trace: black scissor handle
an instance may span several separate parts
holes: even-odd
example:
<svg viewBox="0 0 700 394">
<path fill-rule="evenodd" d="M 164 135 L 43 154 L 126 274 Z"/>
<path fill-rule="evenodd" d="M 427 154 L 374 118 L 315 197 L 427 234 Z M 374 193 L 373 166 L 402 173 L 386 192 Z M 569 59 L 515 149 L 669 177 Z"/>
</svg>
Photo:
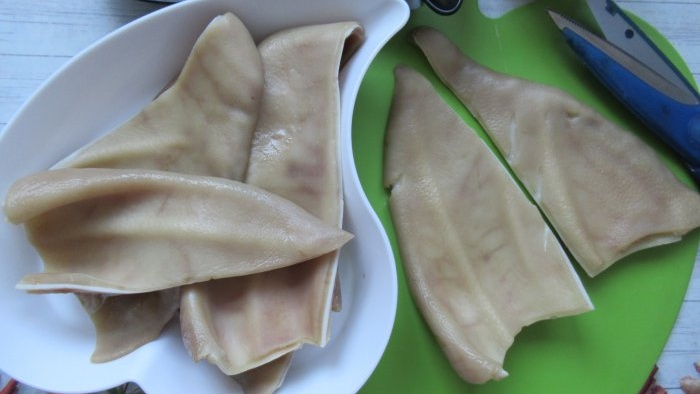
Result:
<svg viewBox="0 0 700 394">
<path fill-rule="evenodd" d="M 423 4 L 424 3 L 432 10 L 437 13 L 441 15 L 449 15 L 453 14 L 458 11 L 462 3 L 462 0 L 423 0 Z"/>
</svg>

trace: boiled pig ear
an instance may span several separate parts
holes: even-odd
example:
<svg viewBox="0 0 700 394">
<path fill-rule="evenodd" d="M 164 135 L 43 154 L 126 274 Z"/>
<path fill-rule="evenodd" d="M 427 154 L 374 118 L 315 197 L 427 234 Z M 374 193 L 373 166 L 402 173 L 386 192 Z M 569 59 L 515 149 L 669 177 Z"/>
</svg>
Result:
<svg viewBox="0 0 700 394">
<path fill-rule="evenodd" d="M 100 140 L 86 146 L 60 163 L 57 167 L 108 167 L 170 170 L 189 174 L 222 176 L 241 181 L 244 177 L 250 149 L 250 142 L 257 117 L 263 86 L 262 67 L 258 50 L 249 32 L 235 15 L 228 13 L 212 19 L 198 38 L 177 78 L 152 102 L 131 119 L 116 128 Z M 158 336 L 179 306 L 178 288 L 153 292 L 109 297 L 96 293 L 78 295 L 96 329 L 97 345 L 91 361 L 104 362 L 119 357 Z"/>
<path fill-rule="evenodd" d="M 133 294 L 126 294 L 111 296 L 93 293 L 78 293 L 77 297 L 90 317 L 96 330 L 96 345 L 91 358 L 91 362 L 98 363 L 111 361 L 127 354 L 158 337 L 163 329 L 165 324 L 172 319 L 179 305 L 180 292 L 178 287 L 153 292 Z"/>
<path fill-rule="evenodd" d="M 272 394 L 281 386 L 292 361 L 294 353 L 290 352 L 272 361 L 238 375 L 232 376 L 243 388 L 244 393 L 249 394 Z"/>
<path fill-rule="evenodd" d="M 467 382 L 476 383 L 505 378 L 508 374 L 503 368 L 504 358 L 516 335 L 523 327 L 540 320 L 577 314 L 593 309 L 589 299 L 566 255 L 537 209 L 512 179 L 494 154 L 439 96 L 427 79 L 414 70 L 403 66 L 396 69 L 396 82 L 386 137 L 385 185 L 391 188 L 389 204 L 411 293 L 438 342 L 457 373 Z"/>
<path fill-rule="evenodd" d="M 246 182 L 286 198 L 302 207 L 329 225 L 340 228 L 343 205 L 341 185 L 339 146 L 340 133 L 339 70 L 343 60 L 363 41 L 362 27 L 353 21 L 299 27 L 277 32 L 259 44 L 265 72 L 265 90 L 259 120 L 256 129 Z M 184 340 L 194 360 L 208 359 L 226 373 L 259 386 L 265 386 L 261 378 L 276 384 L 283 377 L 270 372 L 284 373 L 287 368 L 267 367 L 265 363 L 277 360 L 306 343 L 321 346 L 325 345 L 329 336 L 330 310 L 337 269 L 338 253 L 334 251 L 317 258 L 286 268 L 249 276 L 233 278 L 190 286 L 183 290 L 180 317 Z M 257 369 L 252 376 L 246 377 L 246 371 Z"/>
<path fill-rule="evenodd" d="M 227 13 L 213 19 L 197 40 L 180 74 L 173 85 L 131 119 L 61 162 L 57 167 L 133 168 L 166 170 L 180 173 L 213 176 L 242 180 L 245 174 L 252 135 L 258 114 L 263 84 L 262 67 L 259 52 L 248 30 L 234 14 Z"/>
<path fill-rule="evenodd" d="M 479 121 L 505 158 L 512 169 L 545 214 L 571 253 L 590 276 L 595 276 L 623 257 L 639 250 L 680 240 L 683 235 L 700 225 L 700 195 L 683 184 L 671 173 L 652 149 L 634 134 L 615 125 L 592 109 L 561 90 L 502 74 L 481 66 L 465 55 L 443 34 L 433 28 L 421 27 L 413 31 L 412 36 L 437 74 Z"/>
<path fill-rule="evenodd" d="M 108 167 L 170 170 L 197 175 L 216 175 L 241 181 L 244 175 L 250 148 L 250 142 L 258 112 L 263 83 L 260 57 L 251 35 L 235 15 L 228 13 L 213 19 L 199 36 L 191 51 L 181 72 L 161 94 L 134 117 L 110 132 L 107 136 L 83 148 L 77 153 L 59 163 L 63 167 Z M 158 336 L 179 306 L 179 292 L 176 288 L 153 292 L 109 297 L 99 294 L 78 294 L 95 327 L 97 342 L 91 361 L 102 362 L 119 357 Z M 100 308 L 87 308 L 96 305 Z"/>
<path fill-rule="evenodd" d="M 28 275 L 19 282 L 18 288 L 34 292 L 79 291 L 110 293 L 135 293 L 153 291 L 212 279 L 251 274 L 295 264 L 337 249 L 350 239 L 351 235 L 336 227 L 327 225 L 296 205 L 276 195 L 245 184 L 220 178 L 196 176 L 149 170 L 91 169 L 62 169 L 38 173 L 22 179 L 12 185 L 5 203 L 6 216 L 14 223 L 23 223 L 30 240 L 39 252 L 44 262 L 44 272 Z"/>
</svg>

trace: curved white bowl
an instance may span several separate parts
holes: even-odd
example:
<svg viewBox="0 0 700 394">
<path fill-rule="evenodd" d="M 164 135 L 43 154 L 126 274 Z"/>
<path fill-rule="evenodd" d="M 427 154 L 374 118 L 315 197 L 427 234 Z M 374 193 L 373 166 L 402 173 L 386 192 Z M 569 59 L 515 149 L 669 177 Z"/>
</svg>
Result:
<svg viewBox="0 0 700 394">
<path fill-rule="evenodd" d="M 46 169 L 79 147 L 123 122 L 151 100 L 177 74 L 197 37 L 213 17 L 231 10 L 245 23 L 258 41 L 278 29 L 297 25 L 347 20 L 357 20 L 366 28 L 366 41 L 343 70 L 341 77 L 342 160 L 345 196 L 344 227 L 356 237 L 342 249 L 340 264 L 344 304 L 342 312 L 333 315 L 332 340 L 323 350 L 307 346 L 297 353 L 280 393 L 356 392 L 362 386 L 375 368 L 387 344 L 394 322 L 397 298 L 397 281 L 393 255 L 385 233 L 362 191 L 353 160 L 351 137 L 352 112 L 359 85 L 370 63 L 380 49 L 407 22 L 409 9 L 403 0 L 290 0 L 283 2 L 272 0 L 189 0 L 148 15 L 123 27 L 91 46 L 64 66 L 33 95 L 10 122 L 0 138 L 0 191 L 3 197 L 13 181 L 28 174 Z M 94 329 L 73 295 L 30 295 L 13 288 L 22 276 L 40 269 L 41 262 L 20 228 L 4 221 L 0 225 L 0 305 L 2 312 L 0 331 L 0 369 L 26 384 L 52 392 L 92 392 L 109 388 L 128 381 L 136 382 L 148 393 L 198 392 L 203 393 L 233 393 L 241 391 L 234 381 L 206 362 L 193 363 L 182 344 L 177 323 L 169 325 L 159 339 L 118 360 L 103 364 L 91 364 L 89 358 L 94 346 Z"/>
</svg>

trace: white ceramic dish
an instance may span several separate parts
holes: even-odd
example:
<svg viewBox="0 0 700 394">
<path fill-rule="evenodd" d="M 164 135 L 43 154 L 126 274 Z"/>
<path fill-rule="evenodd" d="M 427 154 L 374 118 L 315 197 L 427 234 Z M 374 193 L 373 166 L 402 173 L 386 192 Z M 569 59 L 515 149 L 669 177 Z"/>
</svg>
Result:
<svg viewBox="0 0 700 394">
<path fill-rule="evenodd" d="M 376 366 L 387 344 L 394 322 L 397 298 L 397 279 L 392 251 L 386 236 L 361 189 L 352 156 L 351 123 L 354 102 L 362 77 L 377 52 L 408 20 L 409 9 L 403 0 L 291 0 L 284 2 L 272 0 L 190 0 L 160 10 L 119 29 L 78 55 L 44 84 L 13 118 L 0 138 L 0 192 L 3 198 L 12 181 L 28 174 L 46 169 L 77 148 L 124 121 L 152 99 L 178 72 L 195 40 L 209 21 L 218 14 L 231 10 L 245 23 L 258 40 L 279 29 L 297 25 L 356 19 L 366 28 L 366 41 L 341 73 L 342 159 L 346 203 L 343 226 L 356 237 L 342 249 L 340 265 L 344 304 L 342 312 L 333 315 L 332 339 L 324 349 L 305 347 L 297 353 L 280 393 L 356 392 L 363 385 Z M 0 350 L 0 369 L 24 383 L 51 392 L 92 392 L 110 388 L 129 381 L 137 383 L 148 393 L 233 393 L 241 391 L 234 381 L 206 362 L 193 363 L 181 342 L 178 324 L 169 325 L 159 339 L 118 360 L 104 364 L 91 364 L 89 358 L 94 346 L 94 330 L 89 320 L 73 295 L 30 295 L 13 288 L 18 280 L 27 273 L 40 270 L 41 262 L 20 228 L 3 221 L 0 225 Z"/>
</svg>

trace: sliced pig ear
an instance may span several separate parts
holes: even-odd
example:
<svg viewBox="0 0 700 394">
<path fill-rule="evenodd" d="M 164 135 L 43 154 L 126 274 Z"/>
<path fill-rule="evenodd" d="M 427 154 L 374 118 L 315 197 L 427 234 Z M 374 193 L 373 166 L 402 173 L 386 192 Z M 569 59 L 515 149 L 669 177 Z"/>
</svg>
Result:
<svg viewBox="0 0 700 394">
<path fill-rule="evenodd" d="M 198 38 L 179 76 L 173 85 L 131 119 L 60 163 L 59 167 L 135 168 L 165 170 L 187 174 L 215 176 L 242 181 L 246 171 L 252 135 L 258 116 L 263 84 L 262 64 L 257 48 L 249 32 L 239 19 L 230 12 L 214 19 Z"/>
<path fill-rule="evenodd" d="M 276 359 L 258 367 L 250 370 L 242 374 L 236 375 L 233 378 L 243 387 L 243 391 L 247 394 L 269 394 L 275 392 L 282 384 L 293 358 L 293 351 Z"/>
<path fill-rule="evenodd" d="M 651 147 L 631 132 L 624 130 L 561 90 L 505 75 L 483 67 L 466 56 L 440 32 L 432 28 L 422 27 L 413 31 L 413 37 L 435 71 L 479 121 L 508 162 L 515 174 L 534 198 L 574 257 L 590 276 L 595 276 L 626 255 L 642 249 L 680 240 L 683 235 L 700 225 L 700 195 L 683 184 L 670 172 Z"/>
<path fill-rule="evenodd" d="M 40 173 L 21 179 L 10 188 L 5 206 L 6 214 L 14 223 L 23 223 L 29 238 L 39 252 L 44 262 L 44 272 L 28 275 L 19 282 L 18 288 L 34 292 L 69 291 L 83 291 L 109 293 L 135 293 L 153 291 L 212 279 L 251 274 L 295 264 L 337 249 L 352 237 L 335 226 L 329 226 L 288 200 L 255 187 L 221 178 L 196 176 L 149 170 L 91 169 L 59 169 Z"/>
<path fill-rule="evenodd" d="M 159 291 L 144 293 L 109 296 L 103 294 L 89 293 L 77 293 L 78 298 L 91 319 L 96 331 L 96 346 L 91 358 L 91 362 L 98 363 L 111 361 L 127 354 L 158 337 L 166 324 L 172 319 L 179 305 L 180 294 L 179 287 Z"/>
<path fill-rule="evenodd" d="M 516 335 L 523 327 L 540 320 L 581 313 L 593 309 L 589 299 L 566 255 L 535 206 L 530 202 L 487 146 L 439 96 L 428 80 L 410 68 L 400 66 L 396 71 L 396 84 L 386 135 L 385 184 L 392 185 L 389 205 L 412 295 L 441 347 L 457 373 L 468 382 L 477 383 L 504 378 L 508 374 L 503 368 L 504 358 Z"/>
<path fill-rule="evenodd" d="M 235 15 L 228 13 L 213 19 L 206 27 L 194 45 L 181 72 L 159 96 L 131 119 L 116 128 L 100 140 L 86 146 L 60 163 L 57 167 L 102 167 L 168 170 L 191 174 L 219 176 L 241 181 L 244 177 L 250 150 L 250 143 L 258 114 L 263 85 L 262 66 L 259 54 L 250 34 Z M 104 362 L 122 356 L 158 336 L 179 306 L 179 292 L 176 288 L 154 292 L 108 297 L 98 294 L 80 294 L 79 297 L 89 314 L 96 330 L 97 342 L 92 362 Z M 97 304 L 101 307 L 97 309 L 87 308 Z"/>
<path fill-rule="evenodd" d="M 328 225 L 340 228 L 343 205 L 341 185 L 339 147 L 340 122 L 339 71 L 343 60 L 363 39 L 363 29 L 356 22 L 340 22 L 288 29 L 274 34 L 259 44 L 265 72 L 265 87 L 259 121 L 256 129 L 246 182 L 286 198 L 302 207 Z M 336 277 L 338 253 L 333 252 L 295 266 L 244 277 L 232 278 L 187 287 L 183 292 L 180 315 L 184 340 L 194 360 L 207 359 L 226 373 L 257 386 L 273 385 L 282 379 L 286 369 L 264 364 L 272 360 L 278 360 L 306 343 L 322 346 L 328 341 L 331 301 Z"/>
</svg>

